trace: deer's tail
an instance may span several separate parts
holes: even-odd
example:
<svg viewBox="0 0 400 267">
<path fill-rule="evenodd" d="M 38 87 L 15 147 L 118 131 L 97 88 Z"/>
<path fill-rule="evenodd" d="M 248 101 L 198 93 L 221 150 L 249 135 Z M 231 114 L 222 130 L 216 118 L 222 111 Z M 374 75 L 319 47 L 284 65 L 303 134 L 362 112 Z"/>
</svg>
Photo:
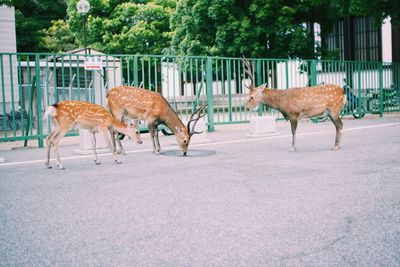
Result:
<svg viewBox="0 0 400 267">
<path fill-rule="evenodd" d="M 343 102 L 343 106 L 345 106 L 347 102 L 347 97 L 345 93 L 344 95 Z"/>
<path fill-rule="evenodd" d="M 49 116 L 53 118 L 57 115 L 57 106 L 55 103 L 54 105 L 48 106 L 43 116 L 43 120 L 44 120 Z"/>
</svg>

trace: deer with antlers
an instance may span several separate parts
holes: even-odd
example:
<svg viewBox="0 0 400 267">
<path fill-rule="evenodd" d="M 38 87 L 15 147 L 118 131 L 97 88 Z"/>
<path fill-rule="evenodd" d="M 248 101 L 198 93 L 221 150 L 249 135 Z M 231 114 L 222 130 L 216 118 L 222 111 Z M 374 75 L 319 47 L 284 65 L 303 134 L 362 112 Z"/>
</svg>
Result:
<svg viewBox="0 0 400 267">
<path fill-rule="evenodd" d="M 88 129 L 92 134 L 92 142 L 96 165 L 100 164 L 96 150 L 96 143 L 95 132 L 100 132 L 113 155 L 116 163 L 122 163 L 118 160 L 116 150 L 108 136 L 108 132 L 111 130 L 124 134 L 135 140 L 138 144 L 142 143 L 139 133 L 135 126 L 127 126 L 114 118 L 104 107 L 94 104 L 86 102 L 73 100 L 62 101 L 48 107 L 45 112 L 44 117 L 50 116 L 54 126 L 53 130 L 46 139 L 46 166 L 50 169 L 50 148 L 53 147 L 56 154 L 57 168 L 60 169 L 65 169 L 61 163 L 58 150 L 59 142 L 70 129 L 75 126 L 84 129 Z"/>
<path fill-rule="evenodd" d="M 292 151 L 296 151 L 296 131 L 299 119 L 304 118 L 310 118 L 327 114 L 335 126 L 336 130 L 335 144 L 333 150 L 340 149 L 341 132 L 343 124 L 339 116 L 343 107 L 346 102 L 346 98 L 344 90 L 339 86 L 331 84 L 326 84 L 310 87 L 292 88 L 285 90 L 280 90 L 267 88 L 267 83 L 254 88 L 254 79 L 250 64 L 244 57 L 245 71 L 250 79 L 250 84 L 248 87 L 250 91 L 247 102 L 247 108 L 250 110 L 257 108 L 259 104 L 263 104 L 281 112 L 286 120 L 290 120 L 292 135 Z"/>
<path fill-rule="evenodd" d="M 158 135 L 157 127 L 159 124 L 163 124 L 171 130 L 175 136 L 183 156 L 186 156 L 191 137 L 195 134 L 200 134 L 201 132 L 194 131 L 196 123 L 206 114 L 200 114 L 205 110 L 206 106 L 205 104 L 192 113 L 186 127 L 164 97 L 159 93 L 140 88 L 128 86 L 120 86 L 112 89 L 108 93 L 107 100 L 110 111 L 116 119 L 121 121 L 124 116 L 134 119 L 145 120 L 149 130 L 153 146 L 153 153 L 159 154 L 161 150 Z M 120 143 L 119 144 L 120 148 L 123 149 Z"/>
</svg>

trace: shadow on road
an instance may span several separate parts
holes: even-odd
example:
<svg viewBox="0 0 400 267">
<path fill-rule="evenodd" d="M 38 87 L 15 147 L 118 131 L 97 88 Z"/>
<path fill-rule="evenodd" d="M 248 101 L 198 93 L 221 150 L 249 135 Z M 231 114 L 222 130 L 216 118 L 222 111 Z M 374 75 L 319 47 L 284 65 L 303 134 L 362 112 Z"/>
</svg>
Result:
<svg viewBox="0 0 400 267">
<path fill-rule="evenodd" d="M 216 151 L 214 150 L 205 150 L 195 149 L 191 149 L 187 152 L 187 156 L 185 157 L 206 157 L 216 155 Z M 160 153 L 160 155 L 171 157 L 181 157 L 181 150 L 170 150 Z"/>
</svg>

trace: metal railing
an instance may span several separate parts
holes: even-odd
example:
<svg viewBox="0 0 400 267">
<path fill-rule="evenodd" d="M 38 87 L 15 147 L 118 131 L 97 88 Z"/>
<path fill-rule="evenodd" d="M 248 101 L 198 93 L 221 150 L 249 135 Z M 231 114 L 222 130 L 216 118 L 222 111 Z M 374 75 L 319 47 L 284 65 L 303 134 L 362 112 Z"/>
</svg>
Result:
<svg viewBox="0 0 400 267">
<path fill-rule="evenodd" d="M 142 87 L 160 93 L 167 99 L 183 121 L 187 120 L 193 110 L 199 105 L 207 103 L 207 123 L 209 131 L 213 131 L 216 125 L 249 122 L 251 117 L 271 112 L 281 119 L 281 114 L 263 107 L 258 113 L 246 111 L 247 86 L 250 82 L 245 74 L 242 58 L 196 57 L 138 55 L 104 55 L 96 52 L 90 55 L 76 54 L 40 54 L 18 53 L 0 53 L 0 141 L 28 140 L 35 139 L 43 146 L 43 140 L 51 129 L 50 123 L 42 119 L 43 112 L 48 105 L 68 99 L 76 99 L 106 105 L 106 94 L 112 88 L 122 84 Z M 309 86 L 325 83 L 332 83 L 348 88 L 357 99 L 352 105 L 356 105 L 367 114 L 375 113 L 381 116 L 386 112 L 400 111 L 400 63 L 299 60 L 271 59 L 250 59 L 257 86 L 267 82 L 269 87 L 280 89 Z M 351 115 L 355 107 L 344 109 L 345 115 Z M 90 65 L 86 62 L 96 62 L 97 65 Z"/>
</svg>

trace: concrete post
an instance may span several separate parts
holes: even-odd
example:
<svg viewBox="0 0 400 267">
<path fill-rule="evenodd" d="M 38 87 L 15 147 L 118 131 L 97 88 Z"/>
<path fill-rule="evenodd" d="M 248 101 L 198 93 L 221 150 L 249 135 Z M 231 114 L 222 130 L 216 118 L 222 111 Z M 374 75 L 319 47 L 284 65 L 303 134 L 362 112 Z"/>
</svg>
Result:
<svg viewBox="0 0 400 267">
<path fill-rule="evenodd" d="M 246 135 L 249 137 L 258 137 L 268 135 L 272 135 L 277 134 L 276 129 L 276 118 L 273 116 L 268 115 L 266 116 L 255 116 L 250 119 L 250 130 L 249 134 Z"/>
</svg>

